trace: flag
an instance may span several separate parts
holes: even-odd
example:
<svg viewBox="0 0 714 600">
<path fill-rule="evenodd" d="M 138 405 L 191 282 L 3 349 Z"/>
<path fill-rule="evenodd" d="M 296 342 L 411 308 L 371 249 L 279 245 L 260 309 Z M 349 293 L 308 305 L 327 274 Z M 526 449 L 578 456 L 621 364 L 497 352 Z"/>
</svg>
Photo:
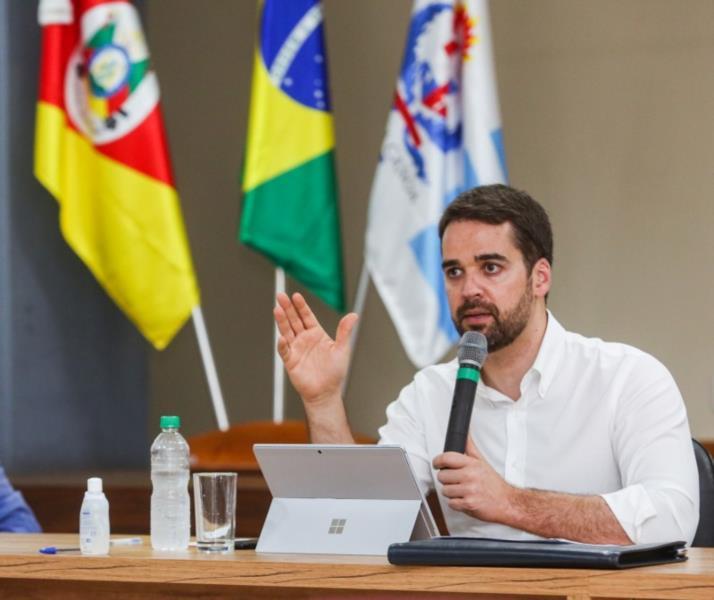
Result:
<svg viewBox="0 0 714 600">
<path fill-rule="evenodd" d="M 43 34 L 35 139 L 35 175 L 59 203 L 60 228 L 65 239 L 119 307 L 157 349 L 165 348 L 199 302 L 199 293 L 169 159 L 159 101 L 159 89 L 136 10 L 129 0 L 40 0 L 38 15 Z"/>
<path fill-rule="evenodd" d="M 344 291 L 340 228 L 334 164 L 334 137 L 327 81 L 327 68 L 323 30 L 323 16 L 320 2 L 316 0 L 264 0 L 260 16 L 259 35 L 255 54 L 246 151 L 242 180 L 243 204 L 239 230 L 239 240 L 262 253 L 332 307 L 340 311 L 344 310 Z"/>
<path fill-rule="evenodd" d="M 446 298 L 442 272 L 438 222 L 443 210 L 460 192 L 478 185 L 506 182 L 507 177 L 489 27 L 488 7 L 486 1 L 431 1 L 417 0 L 412 11 L 405 51 L 371 193 L 366 239 L 365 258 L 370 275 L 394 323 L 408 357 L 419 368 L 437 361 L 453 344 L 457 337 Z"/>
</svg>

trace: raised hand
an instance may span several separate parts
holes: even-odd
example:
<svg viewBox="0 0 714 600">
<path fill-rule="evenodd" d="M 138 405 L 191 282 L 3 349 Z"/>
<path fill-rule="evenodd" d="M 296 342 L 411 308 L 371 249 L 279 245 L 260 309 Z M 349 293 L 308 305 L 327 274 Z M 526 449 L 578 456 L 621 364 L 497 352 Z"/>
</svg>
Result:
<svg viewBox="0 0 714 600">
<path fill-rule="evenodd" d="M 350 354 L 350 334 L 358 318 L 357 314 L 351 313 L 342 318 L 339 322 L 334 340 L 327 334 L 318 321 L 302 295 L 298 293 L 293 294 L 291 298 L 282 293 L 277 295 L 277 304 L 273 311 L 280 335 L 278 342 L 278 352 L 282 359 L 291 382 L 307 407 L 339 398 L 342 384 L 348 369 Z"/>
</svg>

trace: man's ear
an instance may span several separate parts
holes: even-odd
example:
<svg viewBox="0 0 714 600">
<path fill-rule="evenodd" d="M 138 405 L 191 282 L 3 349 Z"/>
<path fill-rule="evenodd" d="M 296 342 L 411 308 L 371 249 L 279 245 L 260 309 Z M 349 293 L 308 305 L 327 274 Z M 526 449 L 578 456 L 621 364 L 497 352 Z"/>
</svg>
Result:
<svg viewBox="0 0 714 600">
<path fill-rule="evenodd" d="M 534 295 L 537 297 L 545 297 L 548 293 L 550 291 L 552 279 L 552 272 L 550 264 L 546 258 L 540 258 L 534 265 L 532 270 L 531 277 Z"/>
</svg>

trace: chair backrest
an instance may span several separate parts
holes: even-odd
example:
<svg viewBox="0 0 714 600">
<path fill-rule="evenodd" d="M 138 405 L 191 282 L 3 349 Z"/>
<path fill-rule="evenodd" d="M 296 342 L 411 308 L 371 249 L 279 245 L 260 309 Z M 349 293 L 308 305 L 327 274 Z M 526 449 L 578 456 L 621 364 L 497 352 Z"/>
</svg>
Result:
<svg viewBox="0 0 714 600">
<path fill-rule="evenodd" d="M 699 476 L 700 500 L 700 517 L 698 526 L 692 546 L 697 547 L 714 547 L 714 464 L 711 456 L 705 447 L 696 440 L 692 439 Z"/>
</svg>

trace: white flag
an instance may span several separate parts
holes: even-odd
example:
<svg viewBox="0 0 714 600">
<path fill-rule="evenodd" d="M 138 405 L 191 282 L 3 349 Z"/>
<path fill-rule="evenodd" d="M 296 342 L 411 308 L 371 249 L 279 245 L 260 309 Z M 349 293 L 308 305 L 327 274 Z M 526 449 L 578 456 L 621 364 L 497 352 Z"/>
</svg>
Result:
<svg viewBox="0 0 714 600">
<path fill-rule="evenodd" d="M 461 192 L 474 186 L 506 182 L 507 177 L 494 69 L 487 2 L 483 0 L 443 1 L 417 0 L 413 8 L 403 61 L 371 194 L 366 241 L 366 261 L 370 274 L 395 325 L 407 354 L 415 366 L 422 367 L 435 362 L 451 347 L 458 337 L 450 317 L 441 268 L 441 253 L 437 225 L 444 208 Z"/>
</svg>

